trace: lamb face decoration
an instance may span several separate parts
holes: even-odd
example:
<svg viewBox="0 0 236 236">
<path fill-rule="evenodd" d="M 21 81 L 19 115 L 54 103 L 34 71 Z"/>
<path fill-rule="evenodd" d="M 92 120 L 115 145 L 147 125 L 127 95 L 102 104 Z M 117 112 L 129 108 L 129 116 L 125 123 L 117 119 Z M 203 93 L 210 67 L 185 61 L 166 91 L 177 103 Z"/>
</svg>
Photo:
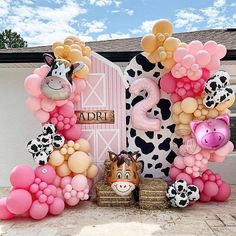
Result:
<svg viewBox="0 0 236 236">
<path fill-rule="evenodd" d="M 197 186 L 193 185 L 188 185 L 186 181 L 181 179 L 179 181 L 178 179 L 175 183 L 168 187 L 167 192 L 166 190 L 166 195 L 169 200 L 171 206 L 174 207 L 182 208 L 187 207 L 190 203 L 194 203 L 196 201 L 200 198 L 200 192 Z"/>
<path fill-rule="evenodd" d="M 229 85 L 230 83 L 230 75 L 225 71 L 221 70 L 217 72 L 206 82 L 205 89 L 206 95 L 203 100 L 204 105 L 208 108 L 214 108 L 219 104 L 230 100 L 234 97 L 234 93 L 232 87 L 231 89 Z"/>
<path fill-rule="evenodd" d="M 35 162 L 40 165 L 43 165 L 47 163 L 49 159 L 49 155 L 53 152 L 54 148 L 60 148 L 64 145 L 65 139 L 62 135 L 56 133 L 56 131 L 57 131 L 55 126 L 49 123 L 48 123 L 43 126 L 42 131 L 43 133 L 39 135 L 36 139 L 32 139 L 27 145 L 28 150 L 33 156 Z"/>
<path fill-rule="evenodd" d="M 198 145 L 204 149 L 216 150 L 225 145 L 230 139 L 231 134 L 230 129 L 230 120 L 229 116 L 225 114 L 214 119 L 210 119 L 203 121 L 192 121 L 190 124 L 193 133 L 196 139 Z"/>
<path fill-rule="evenodd" d="M 50 70 L 44 80 L 42 80 L 41 85 L 41 90 L 43 94 L 44 95 L 49 98 L 56 101 L 69 99 L 68 98 L 71 96 L 72 92 L 72 74 L 78 72 L 83 69 L 85 63 L 81 62 L 77 62 L 73 64 L 72 64 L 68 61 L 64 59 L 55 59 L 51 55 L 47 54 L 44 54 L 44 59 L 47 65 L 50 66 Z"/>
<path fill-rule="evenodd" d="M 140 153 L 136 152 L 130 154 L 126 151 L 122 151 L 120 154 L 116 154 L 112 152 L 109 152 L 109 157 L 112 163 L 111 164 L 110 172 L 108 176 L 107 175 L 107 180 L 111 187 L 116 193 L 118 195 L 122 196 L 126 196 L 130 194 L 135 188 L 139 183 L 139 175 L 137 165 L 137 159 L 139 154 Z"/>
</svg>

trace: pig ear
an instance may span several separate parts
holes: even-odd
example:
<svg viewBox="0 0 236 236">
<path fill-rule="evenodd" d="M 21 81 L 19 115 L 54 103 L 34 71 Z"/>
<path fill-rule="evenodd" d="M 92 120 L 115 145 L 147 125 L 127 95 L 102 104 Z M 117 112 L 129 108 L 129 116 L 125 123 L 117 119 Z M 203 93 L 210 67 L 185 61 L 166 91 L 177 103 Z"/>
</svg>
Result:
<svg viewBox="0 0 236 236">
<path fill-rule="evenodd" d="M 51 67 L 54 61 L 54 57 L 52 55 L 48 54 L 43 54 L 44 60 L 47 65 Z"/>
<path fill-rule="evenodd" d="M 73 64 L 73 73 L 77 72 L 81 70 L 82 70 L 85 65 L 82 61 L 80 61 Z"/>
<path fill-rule="evenodd" d="M 195 133 L 195 131 L 197 127 L 202 121 L 192 121 L 191 123 L 190 121 L 190 126 L 193 133 Z"/>
<path fill-rule="evenodd" d="M 131 154 L 131 155 L 134 159 L 136 162 L 137 160 L 140 155 L 139 151 L 137 151 Z"/>
<path fill-rule="evenodd" d="M 228 125 L 230 125 L 230 117 L 226 114 L 221 116 L 220 116 L 216 118 L 216 120 L 220 120 L 224 122 Z"/>
<path fill-rule="evenodd" d="M 115 161 L 116 157 L 117 159 L 117 154 L 113 153 L 115 152 L 108 151 L 110 160 L 113 161 Z"/>
</svg>

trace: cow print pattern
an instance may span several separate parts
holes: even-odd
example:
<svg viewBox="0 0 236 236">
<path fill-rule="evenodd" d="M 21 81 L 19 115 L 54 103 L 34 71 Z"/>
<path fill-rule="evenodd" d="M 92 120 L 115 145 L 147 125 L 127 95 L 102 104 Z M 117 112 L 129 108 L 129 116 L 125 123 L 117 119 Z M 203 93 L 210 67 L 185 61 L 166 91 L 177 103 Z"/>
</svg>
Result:
<svg viewBox="0 0 236 236">
<path fill-rule="evenodd" d="M 182 139 L 177 137 L 174 133 L 175 125 L 171 117 L 171 107 L 170 96 L 162 91 L 160 91 L 161 95 L 161 98 L 158 104 L 153 108 L 147 112 L 148 117 L 157 118 L 161 120 L 161 127 L 159 131 L 150 131 L 146 132 L 142 130 L 135 129 L 131 123 L 131 110 L 136 104 L 146 98 L 147 94 L 146 91 L 142 91 L 138 96 L 130 94 L 128 87 L 126 90 L 126 126 L 127 136 L 126 145 L 128 151 L 138 151 L 142 154 L 139 159 L 143 164 L 142 174 L 144 177 L 155 178 L 167 178 L 170 167 L 176 156 L 176 151 L 182 143 Z M 133 81 L 144 77 L 152 79 L 159 85 L 160 76 L 168 72 L 160 63 L 153 64 L 148 61 L 143 52 L 134 57 L 130 62 L 125 71 L 125 78 L 129 86 L 130 86 Z"/>
</svg>

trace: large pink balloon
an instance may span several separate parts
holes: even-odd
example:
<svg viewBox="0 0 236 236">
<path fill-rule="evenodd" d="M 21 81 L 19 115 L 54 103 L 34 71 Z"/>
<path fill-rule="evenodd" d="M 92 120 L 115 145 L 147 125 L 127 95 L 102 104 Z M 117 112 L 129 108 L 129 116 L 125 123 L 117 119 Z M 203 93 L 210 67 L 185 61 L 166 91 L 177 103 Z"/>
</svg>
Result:
<svg viewBox="0 0 236 236">
<path fill-rule="evenodd" d="M 53 215 L 58 215 L 62 213 L 65 207 L 65 205 L 64 201 L 60 198 L 55 198 L 53 203 L 49 206 L 49 213 Z"/>
<path fill-rule="evenodd" d="M 48 184 L 52 184 L 56 177 L 56 173 L 53 167 L 48 164 L 42 166 L 38 166 L 35 170 L 35 176 L 39 178 L 44 182 Z"/>
<path fill-rule="evenodd" d="M 219 43 L 217 47 L 216 56 L 217 56 L 221 59 L 222 58 L 226 55 L 227 51 L 226 47 L 224 45 L 220 44 Z"/>
<path fill-rule="evenodd" d="M 173 93 L 175 91 L 177 82 L 175 78 L 173 77 L 171 73 L 166 73 L 166 74 L 162 76 L 160 82 L 160 86 L 162 90 L 168 93 Z"/>
<path fill-rule="evenodd" d="M 191 42 L 190 42 L 188 46 L 188 49 L 191 54 L 196 55 L 196 53 L 200 50 L 202 50 L 203 46 L 202 42 L 198 41 L 199 40 L 195 40 Z"/>
<path fill-rule="evenodd" d="M 17 166 L 11 170 L 10 175 L 10 181 L 13 187 L 15 188 L 19 188 L 28 189 L 33 182 L 34 182 L 35 176 L 34 171 L 30 166 L 26 165 L 19 165 Z"/>
<path fill-rule="evenodd" d="M 169 175 L 169 176 L 172 180 L 176 180 L 176 177 L 183 171 L 173 166 L 170 168 Z"/>
<path fill-rule="evenodd" d="M 216 196 L 218 192 L 219 189 L 216 183 L 215 182 L 207 181 L 204 186 L 203 193 L 210 197 Z"/>
<path fill-rule="evenodd" d="M 45 123 L 49 120 L 50 116 L 51 115 L 47 112 L 42 110 L 39 110 L 35 112 L 34 115 L 37 120 L 41 123 Z"/>
<path fill-rule="evenodd" d="M 81 128 L 79 124 L 77 124 L 73 125 L 70 129 L 66 130 L 62 130 L 64 131 L 62 133 L 66 140 L 71 140 L 75 141 L 78 140 L 81 135 Z"/>
<path fill-rule="evenodd" d="M 59 113 L 65 117 L 72 117 L 74 114 L 74 104 L 70 101 L 68 101 L 68 102 L 59 108 Z"/>
<path fill-rule="evenodd" d="M 37 74 L 43 78 L 45 78 L 48 73 L 50 69 L 51 68 L 47 65 L 43 65 L 39 68 L 37 68 L 34 70 L 34 74 Z"/>
<path fill-rule="evenodd" d="M 73 80 L 74 87 L 73 85 L 74 89 L 75 87 L 74 91 L 76 94 L 80 94 L 84 89 L 85 91 L 86 85 L 86 84 L 85 80 L 77 79 Z"/>
<path fill-rule="evenodd" d="M 53 111 L 55 109 L 56 105 L 55 101 L 52 100 L 45 97 L 46 98 L 42 99 L 41 103 L 41 107 L 44 111 L 49 112 Z"/>
<path fill-rule="evenodd" d="M 70 199 L 66 200 L 66 203 L 70 206 L 74 206 L 78 204 L 80 200 L 78 197 L 71 197 Z"/>
<path fill-rule="evenodd" d="M 34 219 L 38 220 L 43 219 L 47 215 L 49 208 L 47 204 L 45 203 L 41 203 L 37 200 L 35 200 L 32 205 L 29 212 L 30 216 Z"/>
<path fill-rule="evenodd" d="M 26 102 L 26 106 L 30 111 L 34 112 L 40 109 L 41 108 L 40 99 L 37 97 L 31 97 L 27 98 Z"/>
<path fill-rule="evenodd" d="M 80 174 L 75 176 L 72 179 L 71 184 L 73 188 L 74 189 L 78 191 L 80 191 L 84 190 L 87 186 L 88 185 L 87 178 L 83 175 Z"/>
<path fill-rule="evenodd" d="M 29 94 L 33 96 L 37 96 L 41 95 L 41 92 L 40 85 L 43 78 L 41 77 L 37 74 L 32 74 L 30 75 L 25 79 L 24 84 L 25 89 Z"/>
<path fill-rule="evenodd" d="M 65 176 L 67 177 L 63 177 L 61 180 L 61 184 L 60 187 L 62 188 L 66 188 L 64 187 L 68 184 L 71 184 L 72 178 L 71 176 Z"/>
<path fill-rule="evenodd" d="M 210 62 L 206 65 L 206 68 L 211 71 L 215 71 L 219 69 L 220 65 L 220 61 L 219 59 L 214 56 L 216 55 L 212 55 L 211 58 Z"/>
<path fill-rule="evenodd" d="M 218 45 L 215 41 L 211 40 L 209 41 L 208 41 L 204 44 L 203 49 L 207 51 L 212 55 L 214 55 L 216 53 L 217 49 L 217 45 Z"/>
<path fill-rule="evenodd" d="M 179 169 L 184 169 L 186 166 L 184 162 L 184 158 L 181 156 L 176 156 L 176 158 L 174 160 L 174 166 L 178 168 Z"/>
<path fill-rule="evenodd" d="M 177 63 L 178 62 L 182 61 L 183 57 L 189 53 L 187 49 L 185 48 L 178 48 L 174 53 L 174 59 Z"/>
<path fill-rule="evenodd" d="M 0 220 L 9 220 L 14 218 L 16 216 L 8 210 L 6 203 L 7 198 L 6 197 L 1 199 L 0 200 Z"/>
<path fill-rule="evenodd" d="M 193 185 L 196 185 L 199 189 L 200 192 L 202 192 L 204 187 L 204 185 L 203 181 L 199 178 L 195 178 L 194 180 L 193 178 Z"/>
<path fill-rule="evenodd" d="M 192 184 L 192 179 L 188 174 L 184 173 L 180 173 L 176 178 L 176 180 L 182 179 L 186 181 L 188 185 Z"/>
<path fill-rule="evenodd" d="M 222 201 L 220 202 L 224 201 L 228 200 L 228 199 L 231 195 L 231 186 L 227 183 L 224 181 L 223 180 L 221 187 L 220 185 L 219 190 L 216 196 L 213 197 L 213 199 L 217 201 Z"/>
<path fill-rule="evenodd" d="M 211 57 L 209 53 L 208 52 L 204 50 L 201 50 L 196 53 L 196 58 L 197 62 L 201 67 L 205 67 L 210 61 Z"/>
<path fill-rule="evenodd" d="M 6 204 L 9 211 L 14 214 L 19 215 L 24 213 L 30 209 L 32 203 L 32 199 L 31 194 L 27 191 L 22 189 L 18 189 L 9 193 L 8 198 L 7 196 Z"/>
</svg>

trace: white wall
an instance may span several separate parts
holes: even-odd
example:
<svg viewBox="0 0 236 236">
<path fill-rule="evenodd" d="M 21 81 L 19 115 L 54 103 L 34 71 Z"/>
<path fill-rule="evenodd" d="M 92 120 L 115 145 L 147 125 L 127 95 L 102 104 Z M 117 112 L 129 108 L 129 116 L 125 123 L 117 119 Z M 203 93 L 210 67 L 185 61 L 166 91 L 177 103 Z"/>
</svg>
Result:
<svg viewBox="0 0 236 236">
<path fill-rule="evenodd" d="M 0 142 L 1 146 L 0 151 L 0 186 L 9 186 L 9 174 L 11 169 L 17 165 L 24 163 L 33 166 L 34 164 L 31 155 L 27 152 L 26 145 L 28 141 L 36 136 L 40 131 L 40 124 L 36 121 L 31 112 L 26 109 L 25 105 L 25 101 L 28 96 L 24 90 L 23 83 L 26 76 L 32 73 L 33 69 L 41 65 L 28 63 L 26 64 L 17 63 L 19 64 L 0 64 Z M 214 170 L 222 174 L 225 179 L 231 183 L 236 184 L 236 155 L 234 154 L 228 157 L 224 163 L 211 163 L 210 167 Z M 234 62 L 223 62 L 222 68 L 228 71 L 232 75 L 232 79 L 236 81 L 236 61 Z M 123 69 L 127 63 L 117 63 Z"/>
</svg>

